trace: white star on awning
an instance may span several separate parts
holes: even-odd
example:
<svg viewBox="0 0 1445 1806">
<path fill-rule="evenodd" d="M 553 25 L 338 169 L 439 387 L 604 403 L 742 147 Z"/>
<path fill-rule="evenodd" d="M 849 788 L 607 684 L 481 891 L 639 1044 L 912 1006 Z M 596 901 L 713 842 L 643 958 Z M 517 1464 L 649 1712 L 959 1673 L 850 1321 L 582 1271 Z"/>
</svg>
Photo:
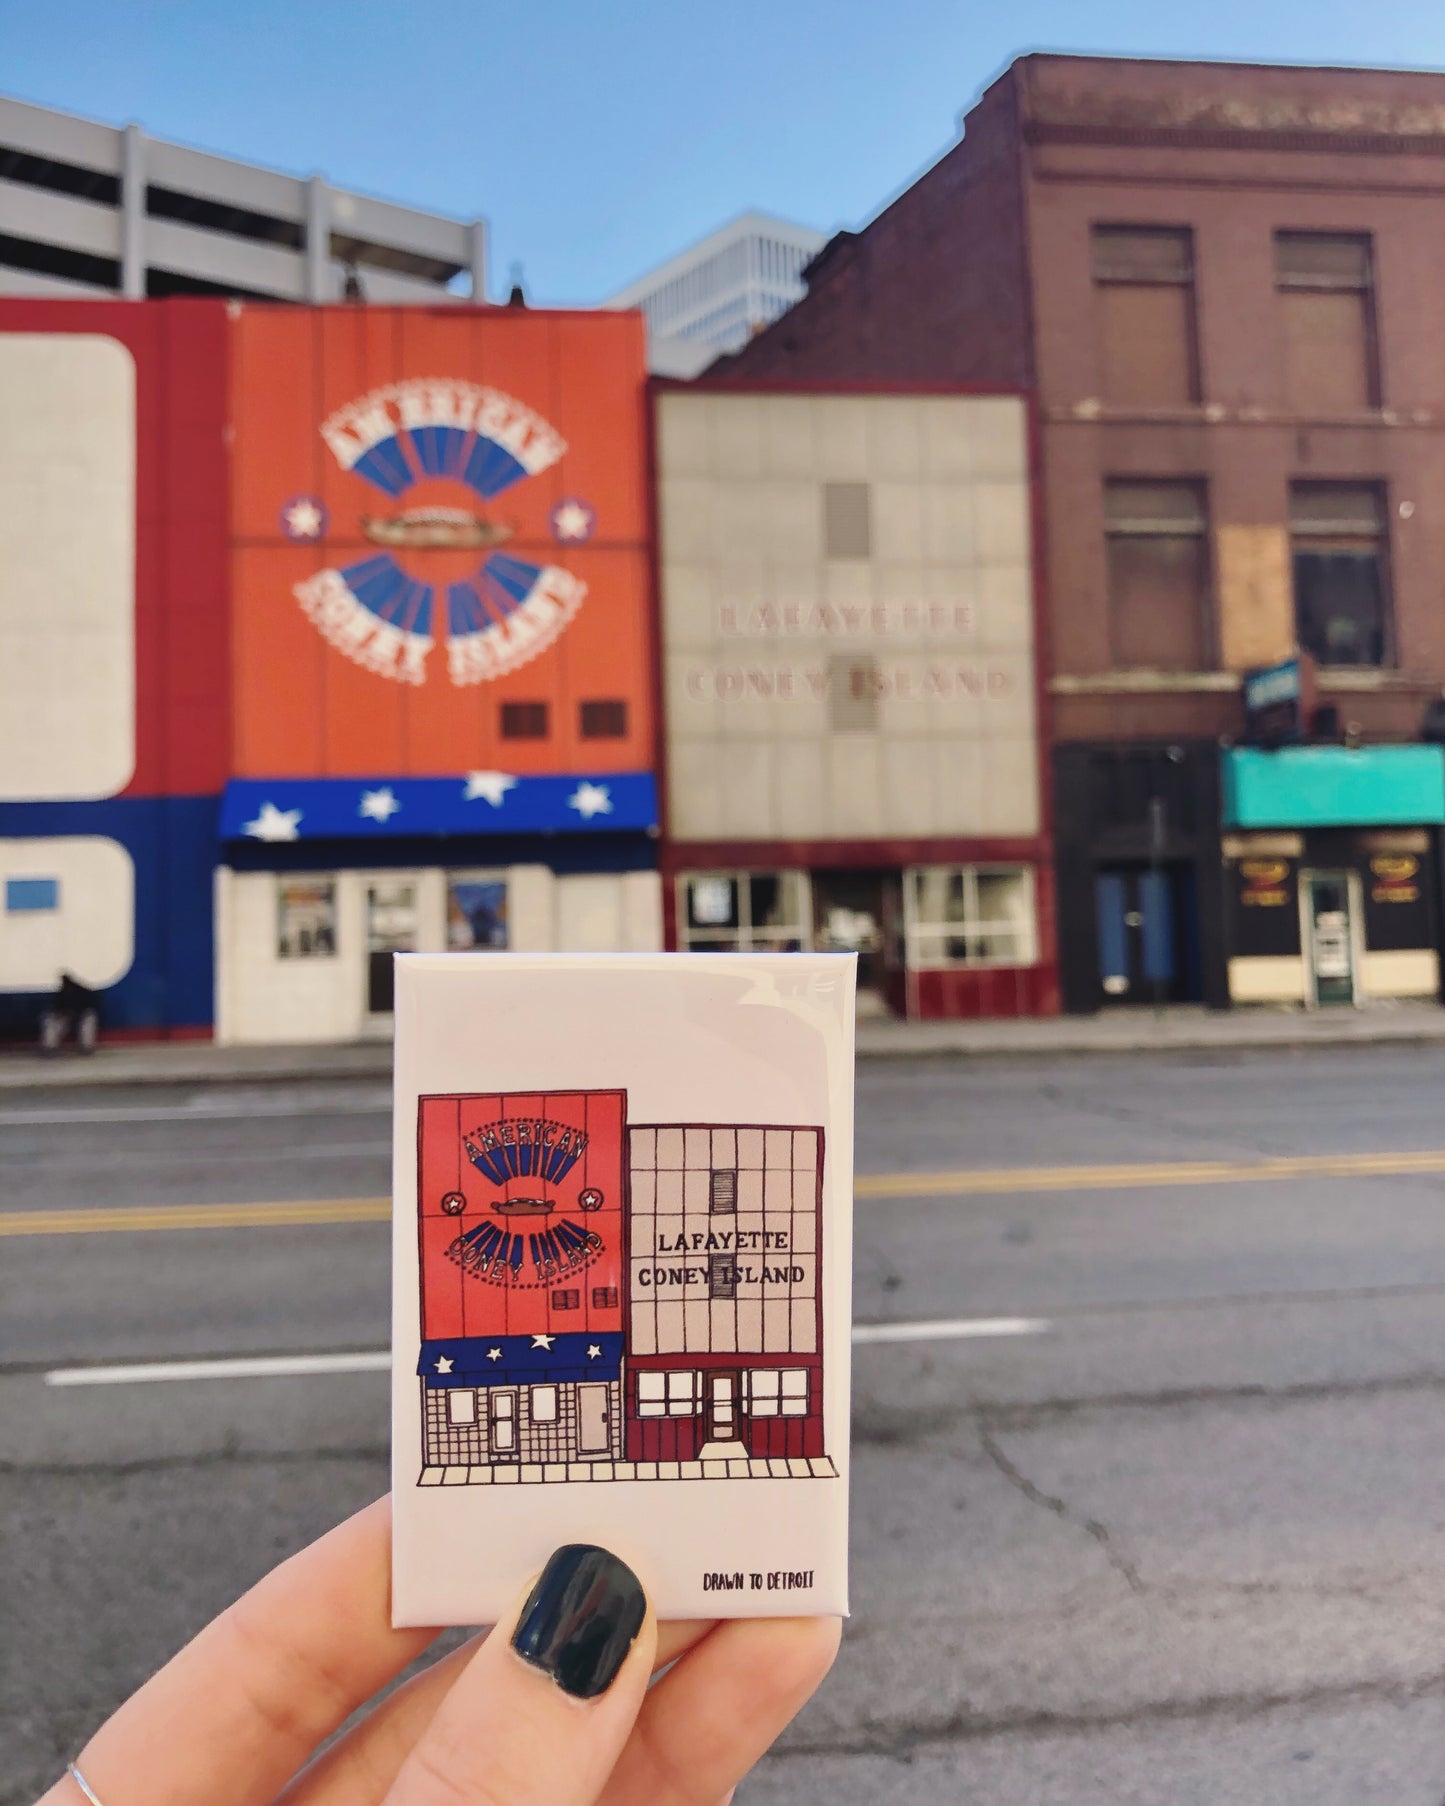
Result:
<svg viewBox="0 0 1445 1806">
<path fill-rule="evenodd" d="M 362 792 L 358 813 L 363 817 L 385 824 L 402 806 L 389 786 Z"/>
<path fill-rule="evenodd" d="M 443 1355 L 436 1360 L 436 1370 L 438 1374 L 446 1375 L 452 1373 L 454 1362 L 451 1357 Z"/>
<path fill-rule="evenodd" d="M 582 818 L 589 820 L 595 815 L 613 812 L 609 787 L 583 780 L 568 800 L 568 806 L 578 811 Z"/>
<path fill-rule="evenodd" d="M 295 841 L 298 837 L 298 825 L 303 813 L 300 809 L 282 810 L 272 803 L 263 802 L 256 818 L 243 826 L 245 835 L 267 842 Z"/>
<path fill-rule="evenodd" d="M 554 1334 L 540 1333 L 532 1336 L 532 1348 L 550 1352 L 555 1338 Z"/>
<path fill-rule="evenodd" d="M 516 787 L 518 782 L 515 777 L 497 771 L 477 771 L 466 774 L 464 801 L 484 799 L 493 807 L 500 807 L 507 792 Z"/>
</svg>

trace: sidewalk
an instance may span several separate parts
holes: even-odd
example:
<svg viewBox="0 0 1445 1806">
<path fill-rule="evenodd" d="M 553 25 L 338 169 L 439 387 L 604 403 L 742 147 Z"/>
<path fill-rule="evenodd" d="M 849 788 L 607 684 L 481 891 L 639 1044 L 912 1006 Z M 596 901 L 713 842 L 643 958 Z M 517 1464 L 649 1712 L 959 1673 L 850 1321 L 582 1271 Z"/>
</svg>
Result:
<svg viewBox="0 0 1445 1806">
<path fill-rule="evenodd" d="M 1016 1020 L 905 1022 L 860 1020 L 857 1037 L 859 1058 L 940 1056 L 999 1057 L 1337 1046 L 1445 1043 L 1445 1008 L 1427 1003 L 1380 1003 L 1361 1010 L 1244 1009 L 1215 1012 L 1194 1008 L 1116 1011 L 1097 1016 Z M 200 1083 L 302 1083 L 390 1077 L 391 1050 L 388 1042 L 309 1046 L 219 1047 L 205 1041 L 104 1044 L 93 1056 L 44 1058 L 25 1050 L 0 1048 L 0 1090 Z"/>
</svg>

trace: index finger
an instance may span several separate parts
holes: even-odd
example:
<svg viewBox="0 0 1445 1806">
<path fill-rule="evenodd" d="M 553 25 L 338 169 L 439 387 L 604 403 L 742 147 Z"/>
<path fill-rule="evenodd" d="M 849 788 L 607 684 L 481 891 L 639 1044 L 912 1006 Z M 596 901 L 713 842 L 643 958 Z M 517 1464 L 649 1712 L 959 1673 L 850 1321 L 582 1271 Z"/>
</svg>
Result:
<svg viewBox="0 0 1445 1806">
<path fill-rule="evenodd" d="M 261 1806 L 272 1799 L 323 1739 L 436 1638 L 437 1630 L 394 1630 L 389 1623 L 390 1499 L 383 1497 L 278 1567 L 204 1629 L 102 1726 L 75 1761 L 105 1806 L 191 1806 L 200 1798 L 216 1806 Z M 80 1797 L 72 1782 L 62 1780 L 45 1796 L 40 1806 L 71 1806 Z"/>
</svg>

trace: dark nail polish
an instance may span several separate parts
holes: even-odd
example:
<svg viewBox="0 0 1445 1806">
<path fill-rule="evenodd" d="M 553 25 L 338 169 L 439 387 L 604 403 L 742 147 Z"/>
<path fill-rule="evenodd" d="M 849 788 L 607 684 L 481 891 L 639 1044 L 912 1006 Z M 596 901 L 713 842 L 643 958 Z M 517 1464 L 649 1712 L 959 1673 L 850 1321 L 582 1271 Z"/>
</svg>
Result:
<svg viewBox="0 0 1445 1806">
<path fill-rule="evenodd" d="M 646 1603 L 642 1585 L 629 1567 L 605 1549 L 588 1545 L 567 1545 L 554 1553 L 529 1597 L 512 1638 L 512 1646 L 523 1659 L 547 1673 L 567 1692 L 578 1698 L 595 1698 L 609 1687 L 623 1663 L 645 1617 Z"/>
</svg>

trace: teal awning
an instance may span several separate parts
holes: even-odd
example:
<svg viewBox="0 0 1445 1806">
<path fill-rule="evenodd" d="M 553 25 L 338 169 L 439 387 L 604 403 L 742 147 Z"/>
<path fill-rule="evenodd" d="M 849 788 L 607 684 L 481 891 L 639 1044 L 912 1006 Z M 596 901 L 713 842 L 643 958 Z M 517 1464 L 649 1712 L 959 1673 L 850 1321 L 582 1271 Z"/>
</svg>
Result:
<svg viewBox="0 0 1445 1806">
<path fill-rule="evenodd" d="M 1228 749 L 1223 754 L 1224 825 L 1232 829 L 1415 825 L 1445 822 L 1445 750 L 1433 745 L 1395 745 L 1348 749 L 1337 746 L 1286 747 L 1272 752 L 1249 747 Z"/>
</svg>

